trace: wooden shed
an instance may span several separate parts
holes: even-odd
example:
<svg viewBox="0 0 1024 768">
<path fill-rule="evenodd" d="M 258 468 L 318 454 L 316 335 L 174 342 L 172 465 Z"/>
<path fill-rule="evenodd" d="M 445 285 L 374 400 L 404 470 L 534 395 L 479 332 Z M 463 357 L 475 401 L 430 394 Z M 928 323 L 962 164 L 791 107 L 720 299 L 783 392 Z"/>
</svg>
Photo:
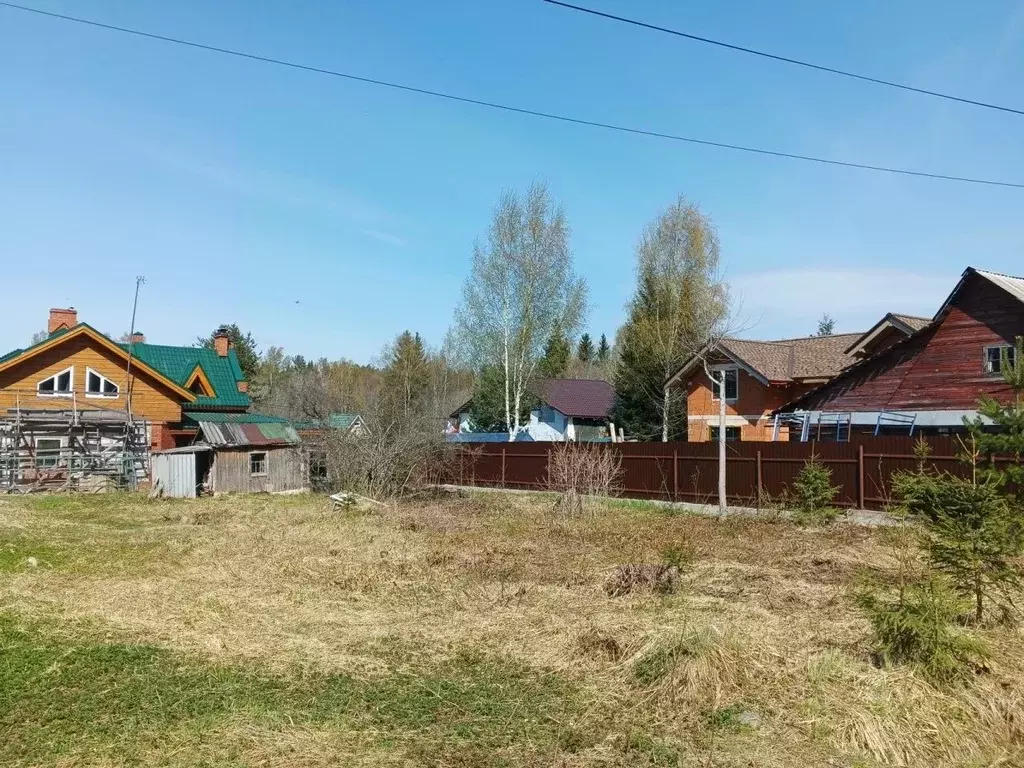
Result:
<svg viewBox="0 0 1024 768">
<path fill-rule="evenodd" d="M 272 421 L 257 414 L 233 414 L 229 422 L 220 414 L 217 421 L 205 421 L 197 414 L 200 442 L 192 446 L 154 453 L 154 482 L 159 482 L 167 496 L 192 497 L 204 493 L 221 494 L 225 493 L 278 492 L 306 490 L 309 486 L 308 469 L 300 448 L 300 439 L 293 427 L 284 420 Z"/>
</svg>

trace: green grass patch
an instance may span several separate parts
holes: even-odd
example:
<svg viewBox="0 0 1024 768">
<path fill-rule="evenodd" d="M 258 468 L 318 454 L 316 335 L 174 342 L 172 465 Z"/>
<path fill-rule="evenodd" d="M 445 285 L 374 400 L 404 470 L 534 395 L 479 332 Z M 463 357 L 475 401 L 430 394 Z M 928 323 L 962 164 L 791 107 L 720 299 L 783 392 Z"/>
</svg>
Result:
<svg viewBox="0 0 1024 768">
<path fill-rule="evenodd" d="M 0 765 L 35 765 L 65 758 L 140 761 L 188 733 L 198 745 L 227 723 L 239 723 L 273 732 L 305 727 L 363 731 L 384 746 L 398 745 L 433 761 L 468 751 L 498 764 L 501 753 L 513 748 L 518 759 L 533 749 L 539 754 L 559 748 L 560 724 L 571 717 L 575 690 L 563 679 L 509 661 L 466 652 L 427 668 L 397 670 L 378 678 L 299 671 L 278 676 L 245 666 L 218 666 L 149 645 L 110 644 L 62 635 L 47 627 L 24 624 L 11 614 L 0 614 L 0 734 Z"/>
<path fill-rule="evenodd" d="M 51 544 L 21 535 L 10 536 L 0 532 L 0 573 L 9 573 L 30 570 L 37 568 L 58 568 L 65 565 L 68 558 L 67 551 Z M 35 567 L 30 562 L 30 558 L 35 558 Z"/>
</svg>

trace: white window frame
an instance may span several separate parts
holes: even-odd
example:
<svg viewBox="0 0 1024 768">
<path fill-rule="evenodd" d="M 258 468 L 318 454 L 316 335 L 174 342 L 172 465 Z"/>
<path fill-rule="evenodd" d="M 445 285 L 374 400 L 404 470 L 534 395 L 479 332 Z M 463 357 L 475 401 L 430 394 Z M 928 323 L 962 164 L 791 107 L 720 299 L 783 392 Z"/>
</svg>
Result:
<svg viewBox="0 0 1024 768">
<path fill-rule="evenodd" d="M 69 398 L 73 396 L 74 390 L 74 366 L 71 366 L 45 378 L 37 383 L 37 397 L 62 397 Z M 68 391 L 56 391 L 57 379 L 66 373 L 70 374 Z M 42 383 L 53 378 L 55 387 L 54 391 L 47 392 L 40 389 Z"/>
<path fill-rule="evenodd" d="M 119 397 L 120 393 L 120 388 L 118 384 L 99 372 L 89 367 L 86 368 L 85 391 L 85 397 L 95 399 L 115 399 Z M 100 392 L 90 392 L 88 388 L 90 375 L 94 375 L 100 378 Z M 115 386 L 116 391 L 113 393 L 107 393 L 103 391 L 103 382 L 108 382 Z"/>
<path fill-rule="evenodd" d="M 998 376 L 1002 374 L 1001 364 L 1002 350 L 1008 350 L 1007 358 L 1011 365 L 1015 365 L 1020 361 L 1016 361 L 1016 350 L 1014 345 L 1008 344 L 993 344 L 984 346 L 983 357 L 983 361 L 984 371 L 987 375 Z M 1000 370 L 993 369 L 989 353 L 993 350 L 998 350 L 1000 354 Z"/>
<path fill-rule="evenodd" d="M 726 403 L 736 403 L 739 398 L 739 375 L 740 367 L 737 365 L 717 365 L 710 368 L 711 372 L 730 371 L 734 371 L 736 378 L 736 388 L 735 397 L 726 397 Z M 714 377 L 711 377 L 712 387 L 712 401 L 718 401 L 719 383 Z"/>
<path fill-rule="evenodd" d="M 269 475 L 269 451 L 254 451 L 249 453 L 249 457 L 250 477 L 265 477 Z M 257 455 L 263 455 L 263 472 L 254 472 L 252 468 L 253 457 Z"/>
</svg>

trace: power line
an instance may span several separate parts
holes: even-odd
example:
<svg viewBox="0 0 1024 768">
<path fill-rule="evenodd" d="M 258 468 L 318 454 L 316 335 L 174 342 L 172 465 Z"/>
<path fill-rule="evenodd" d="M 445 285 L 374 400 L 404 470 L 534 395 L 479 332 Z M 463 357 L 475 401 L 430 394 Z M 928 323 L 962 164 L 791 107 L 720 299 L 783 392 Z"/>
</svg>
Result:
<svg viewBox="0 0 1024 768">
<path fill-rule="evenodd" d="M 827 165 L 909 176 L 990 186 L 1024 189 L 1024 183 L 967 177 L 838 160 L 683 136 L 645 129 L 574 117 L 487 101 L 313 66 L 143 31 L 18 5 L 0 0 L 0 6 L 103 29 L 245 59 L 344 79 L 437 98 L 557 121 L 631 134 L 729 150 Z"/>
<path fill-rule="evenodd" d="M 558 0 L 542 0 L 547 3 L 591 15 L 724 48 L 731 50 L 858 80 L 979 107 L 1020 115 L 1024 115 L 1024 110 L 975 100 L 847 71 L 780 55 L 774 54 L 684 32 L 629 18 L 608 13 Z"/>
</svg>

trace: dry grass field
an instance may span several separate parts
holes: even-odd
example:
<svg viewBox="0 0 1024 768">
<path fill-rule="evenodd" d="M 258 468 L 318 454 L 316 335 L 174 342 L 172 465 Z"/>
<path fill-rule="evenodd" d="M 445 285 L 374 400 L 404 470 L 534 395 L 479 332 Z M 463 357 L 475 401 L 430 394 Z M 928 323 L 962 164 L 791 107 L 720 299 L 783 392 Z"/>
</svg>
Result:
<svg viewBox="0 0 1024 768">
<path fill-rule="evenodd" d="M 989 670 L 961 683 L 937 688 L 910 669 L 879 669 L 872 663 L 868 625 L 851 605 L 850 588 L 866 571 L 883 580 L 892 572 L 883 530 L 847 526 L 808 531 L 783 521 L 699 518 L 637 503 L 610 503 L 584 519 L 562 520 L 544 497 L 479 494 L 363 511 L 331 512 L 323 497 L 232 497 L 179 502 L 122 496 L 0 498 L 0 766 L 844 766 L 1024 766 L 1024 647 L 1019 630 L 995 627 L 983 632 L 994 649 Z M 679 563 L 683 575 L 676 593 L 607 596 L 603 583 L 618 563 Z"/>
</svg>

